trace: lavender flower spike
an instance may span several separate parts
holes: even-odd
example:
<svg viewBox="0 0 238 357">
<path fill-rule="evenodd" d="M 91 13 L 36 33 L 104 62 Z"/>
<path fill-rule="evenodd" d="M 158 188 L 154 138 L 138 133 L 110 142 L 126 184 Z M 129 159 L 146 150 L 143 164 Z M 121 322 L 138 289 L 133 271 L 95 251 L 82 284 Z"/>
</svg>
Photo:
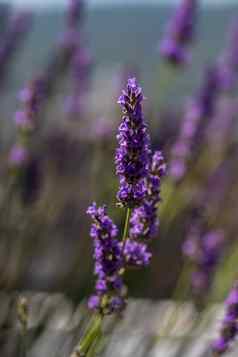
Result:
<svg viewBox="0 0 238 357">
<path fill-rule="evenodd" d="M 83 0 L 69 0 L 68 12 L 67 16 L 68 24 L 69 27 L 73 28 L 77 27 L 78 22 L 80 21 L 83 14 L 84 2 Z"/>
<path fill-rule="evenodd" d="M 238 332 L 238 322 L 237 324 L 238 316 L 238 282 L 236 282 L 229 295 L 225 302 L 226 308 L 225 316 L 222 323 L 222 326 L 219 337 L 213 342 L 212 348 L 216 357 L 222 355 L 230 348 L 236 337 Z"/>
<path fill-rule="evenodd" d="M 123 309 L 125 305 L 124 292 L 124 286 L 122 281 L 123 267 L 124 259 L 123 261 L 122 246 L 120 241 L 116 239 L 118 232 L 117 227 L 107 215 L 105 206 L 97 208 L 96 203 L 94 203 L 88 208 L 87 213 L 92 217 L 93 221 L 91 228 L 90 234 L 94 241 L 95 274 L 97 275 L 96 290 L 96 294 L 91 297 L 88 302 L 88 307 L 93 310 L 98 311 L 103 315 L 112 313 Z"/>
<path fill-rule="evenodd" d="M 142 107 L 141 103 L 144 98 L 142 93 L 142 89 L 139 87 L 135 78 L 128 79 L 127 89 L 123 91 L 118 102 L 122 109 L 123 113 L 122 122 L 119 127 L 117 137 L 119 145 L 115 156 L 116 172 L 120 180 L 120 185 L 117 197 L 120 204 L 125 207 L 134 207 L 140 205 L 140 204 L 146 193 L 145 180 L 148 175 L 150 151 L 150 140 L 142 111 Z"/>
<path fill-rule="evenodd" d="M 197 0 L 183 0 L 170 24 L 169 24 L 165 38 L 164 38 L 160 47 L 160 52 L 163 57 L 173 64 L 182 64 L 186 62 L 188 58 L 188 54 L 186 48 L 190 43 L 192 41 L 194 29 L 194 25 L 197 9 Z"/>
</svg>

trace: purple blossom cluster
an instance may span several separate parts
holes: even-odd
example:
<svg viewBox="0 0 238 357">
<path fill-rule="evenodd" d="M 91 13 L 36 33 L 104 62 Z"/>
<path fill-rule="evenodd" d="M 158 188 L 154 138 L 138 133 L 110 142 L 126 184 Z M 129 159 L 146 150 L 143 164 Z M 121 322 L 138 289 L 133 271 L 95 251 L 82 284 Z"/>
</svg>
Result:
<svg viewBox="0 0 238 357">
<path fill-rule="evenodd" d="M 94 243 L 95 275 L 97 275 L 96 290 L 96 295 L 91 296 L 88 303 L 89 308 L 95 310 L 100 311 L 103 315 L 122 310 L 125 304 L 124 287 L 122 279 L 122 275 L 124 271 L 123 266 L 123 256 L 122 245 L 118 239 L 116 238 L 118 234 L 118 230 L 116 226 L 108 216 L 106 210 L 105 206 L 97 208 L 96 203 L 94 203 L 88 208 L 87 212 L 92 218 L 94 223 L 92 224 L 90 234 L 93 239 Z"/>
<path fill-rule="evenodd" d="M 121 241 L 117 240 L 118 230 L 106 213 L 105 206 L 97 208 L 95 202 L 90 206 L 87 212 L 93 219 L 94 223 L 91 228 L 91 236 L 94 240 L 95 272 L 98 278 L 96 284 L 96 294 L 91 297 L 88 304 L 89 308 L 98 311 L 102 314 L 109 314 L 125 308 L 125 287 L 122 280 L 122 276 L 127 268 L 141 268 L 149 265 L 152 255 L 147 246 L 148 245 L 138 240 L 152 237 L 157 233 L 158 225 L 157 211 L 160 200 L 160 192 L 161 178 L 165 174 L 166 166 L 161 152 L 157 151 L 152 155 L 150 148 L 150 140 L 142 113 L 141 104 L 143 97 L 142 91 L 134 78 L 128 80 L 127 91 L 123 91 L 123 95 L 119 99 L 124 114 L 122 123 L 119 128 L 118 140 L 120 145 L 116 152 L 116 168 L 120 178 L 120 189 L 118 195 L 119 200 L 127 209 L 128 221 L 126 218 L 125 232 Z M 139 184 L 143 187 L 139 196 L 136 190 Z M 130 206 L 134 208 L 130 219 Z"/>
<path fill-rule="evenodd" d="M 9 158 L 9 164 L 11 168 L 17 168 L 19 169 L 23 166 L 25 166 L 26 162 L 29 157 L 30 141 L 32 131 L 36 128 L 37 123 L 36 120 L 40 107 L 41 100 L 43 95 L 42 88 L 42 84 L 41 80 L 36 79 L 28 83 L 28 85 L 19 93 L 19 98 L 23 105 L 22 110 L 15 112 L 15 123 L 18 130 L 18 135 L 16 144 L 13 147 L 10 153 Z"/>
<path fill-rule="evenodd" d="M 93 221 L 91 228 L 90 234 L 94 242 L 95 275 L 97 275 L 96 288 L 96 294 L 92 295 L 88 302 L 88 306 L 91 310 L 98 311 L 102 314 L 110 314 L 123 310 L 126 304 L 126 289 L 122 278 L 126 268 L 139 268 L 148 266 L 152 256 L 148 249 L 147 245 L 128 237 L 124 242 L 117 240 L 118 231 L 117 227 L 107 215 L 105 206 L 97 208 L 96 204 L 94 203 L 88 208 L 87 213 L 92 217 Z"/>
<path fill-rule="evenodd" d="M 122 109 L 123 113 L 122 122 L 119 127 L 117 137 L 119 145 L 115 156 L 116 172 L 120 180 L 120 185 L 117 197 L 120 204 L 125 207 L 134 207 L 140 205 L 146 194 L 145 178 L 147 177 L 149 168 L 149 163 L 151 151 L 150 148 L 150 140 L 142 111 L 142 104 L 143 96 L 141 87 L 139 87 L 135 78 L 128 79 L 127 89 L 123 91 L 118 101 Z"/>
<path fill-rule="evenodd" d="M 194 30 L 196 18 L 197 8 L 197 0 L 182 0 L 182 1 L 177 10 L 169 25 L 164 38 L 160 47 L 160 52 L 163 58 L 164 58 L 169 62 L 176 65 L 180 65 L 186 63 L 189 58 L 187 47 L 191 43 L 194 36 Z"/>
<path fill-rule="evenodd" d="M 214 271 L 221 257 L 224 244 L 224 234 L 221 230 L 217 230 L 211 231 L 205 234 L 201 234 L 200 229 L 194 226 L 183 246 L 183 252 L 191 261 L 195 266 L 195 270 L 192 275 L 192 279 L 191 284 L 193 293 L 197 298 L 201 297 L 208 292 L 210 287 Z"/>
<path fill-rule="evenodd" d="M 223 355 L 231 346 L 235 339 L 238 333 L 238 283 L 236 282 L 233 287 L 228 296 L 225 302 L 226 309 L 224 318 L 222 324 L 221 330 L 218 338 L 213 342 L 212 347 L 214 353 L 217 356 Z"/>
<path fill-rule="evenodd" d="M 166 165 L 162 154 L 160 151 L 156 151 L 151 158 L 151 162 L 149 168 L 149 173 L 146 179 L 146 195 L 142 205 L 134 209 L 130 221 L 131 226 L 130 231 L 130 236 L 134 239 L 140 238 L 147 239 L 151 238 L 158 233 L 159 222 L 157 212 L 159 203 L 161 199 L 160 194 L 161 178 L 165 175 L 166 169 Z"/>
<path fill-rule="evenodd" d="M 140 243 L 136 241 L 133 239 L 127 239 L 123 250 L 123 254 L 125 259 L 125 263 L 130 267 L 144 267 L 149 265 L 152 255 L 148 250 L 148 248 L 146 244 Z"/>
<path fill-rule="evenodd" d="M 23 145 L 19 143 L 20 144 L 15 144 L 11 149 L 9 156 L 9 163 L 12 169 L 17 169 L 25 166 L 28 160 L 29 156 L 28 150 Z"/>
<path fill-rule="evenodd" d="M 69 0 L 68 10 L 67 19 L 68 26 L 71 28 L 73 28 L 77 27 L 79 21 L 80 21 L 83 14 L 84 6 L 84 1 L 82 0 Z"/>
</svg>

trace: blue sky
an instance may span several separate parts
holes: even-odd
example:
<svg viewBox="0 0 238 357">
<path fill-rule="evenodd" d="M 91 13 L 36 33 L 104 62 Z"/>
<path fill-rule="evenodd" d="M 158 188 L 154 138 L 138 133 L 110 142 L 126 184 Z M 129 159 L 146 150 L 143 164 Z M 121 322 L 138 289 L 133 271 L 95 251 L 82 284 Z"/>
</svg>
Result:
<svg viewBox="0 0 238 357">
<path fill-rule="evenodd" d="M 0 0 L 0 3 L 10 3 L 22 6 L 21 5 L 46 7 L 51 6 L 59 6 L 63 5 L 67 3 L 67 0 L 6 0 Z M 105 4 L 132 3 L 138 4 L 139 3 L 150 3 L 154 4 L 159 3 L 177 2 L 180 0 L 88 0 L 86 1 L 90 4 L 88 5 L 100 5 Z M 201 2 L 211 5 L 215 5 L 233 3 L 238 4 L 238 0 L 204 0 Z"/>
</svg>

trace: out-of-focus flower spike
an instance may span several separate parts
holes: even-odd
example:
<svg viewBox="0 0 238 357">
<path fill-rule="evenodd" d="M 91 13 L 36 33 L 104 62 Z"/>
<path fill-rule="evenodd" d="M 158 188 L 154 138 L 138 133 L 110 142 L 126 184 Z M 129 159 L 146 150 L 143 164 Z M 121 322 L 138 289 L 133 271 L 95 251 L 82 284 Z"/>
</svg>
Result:
<svg viewBox="0 0 238 357">
<path fill-rule="evenodd" d="M 194 31 L 197 14 L 198 0 L 182 0 L 181 3 L 177 9 L 175 15 L 171 20 L 169 24 L 166 32 L 161 44 L 160 48 L 160 52 L 163 58 L 172 64 L 179 65 L 183 64 L 187 62 L 189 58 L 188 47 L 191 43 L 193 39 L 194 35 Z"/>
</svg>

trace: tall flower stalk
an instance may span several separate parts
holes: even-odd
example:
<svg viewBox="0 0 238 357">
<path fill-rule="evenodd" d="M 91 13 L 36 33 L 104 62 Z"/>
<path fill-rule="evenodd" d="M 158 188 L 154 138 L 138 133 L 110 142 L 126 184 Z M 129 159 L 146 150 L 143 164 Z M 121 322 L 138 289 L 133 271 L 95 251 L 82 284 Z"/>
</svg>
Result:
<svg viewBox="0 0 238 357">
<path fill-rule="evenodd" d="M 160 200 L 160 191 L 161 179 L 165 172 L 165 163 L 161 152 L 157 151 L 152 155 L 148 130 L 142 111 L 142 103 L 143 97 L 142 90 L 138 85 L 135 78 L 128 79 L 127 88 L 122 93 L 119 99 L 123 114 L 117 137 L 119 145 L 116 151 L 115 160 L 116 172 L 119 177 L 120 186 L 117 194 L 118 206 L 126 209 L 125 223 L 122 238 L 118 239 L 119 230 L 107 214 L 106 206 L 98 207 L 94 202 L 87 210 L 93 221 L 90 233 L 93 240 L 95 267 L 94 272 L 97 277 L 95 288 L 96 292 L 88 299 L 88 308 L 94 311 L 93 317 L 85 334 L 71 356 L 89 356 L 91 350 L 101 334 L 102 322 L 105 316 L 115 313 L 120 313 L 126 308 L 127 292 L 123 277 L 126 271 L 131 268 L 142 268 L 149 265 L 152 255 L 146 242 L 148 238 L 154 236 L 157 231 L 158 225 L 157 211 Z"/>
</svg>

